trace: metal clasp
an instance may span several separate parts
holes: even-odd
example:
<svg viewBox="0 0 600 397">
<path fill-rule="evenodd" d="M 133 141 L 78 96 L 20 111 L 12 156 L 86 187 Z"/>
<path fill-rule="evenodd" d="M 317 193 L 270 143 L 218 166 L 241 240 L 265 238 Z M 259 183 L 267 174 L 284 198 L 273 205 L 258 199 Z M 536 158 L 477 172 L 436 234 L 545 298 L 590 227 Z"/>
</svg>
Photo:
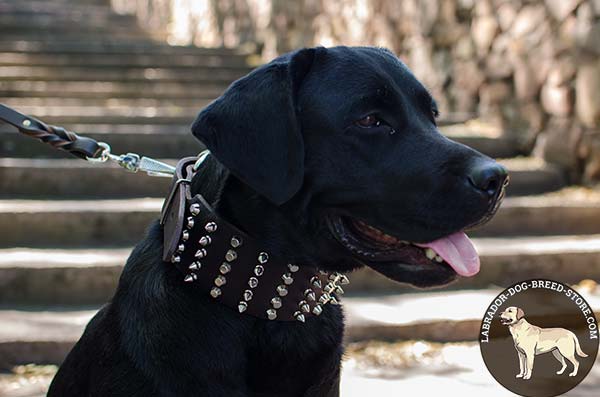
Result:
<svg viewBox="0 0 600 397">
<path fill-rule="evenodd" d="M 116 163 L 127 171 L 135 173 L 140 170 L 147 173 L 149 176 L 166 177 L 170 178 L 175 174 L 176 168 L 170 165 L 160 161 L 133 153 L 129 153 L 121 155 L 112 154 L 110 146 L 104 142 L 99 142 L 98 145 L 103 148 L 98 158 L 87 157 L 86 160 L 93 163 L 104 163 L 110 160 Z"/>
</svg>

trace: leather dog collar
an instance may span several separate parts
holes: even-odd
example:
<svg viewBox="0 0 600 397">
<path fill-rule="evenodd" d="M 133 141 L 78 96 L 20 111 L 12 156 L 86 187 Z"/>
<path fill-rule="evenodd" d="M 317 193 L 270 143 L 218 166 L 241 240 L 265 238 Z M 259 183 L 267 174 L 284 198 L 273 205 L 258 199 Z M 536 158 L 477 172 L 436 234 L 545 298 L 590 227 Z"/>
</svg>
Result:
<svg viewBox="0 0 600 397">
<path fill-rule="evenodd" d="M 179 161 L 169 195 L 165 201 L 161 215 L 164 237 L 163 260 L 176 266 L 183 274 L 183 281 L 193 284 L 219 302 L 233 308 L 241 313 L 268 320 L 305 322 L 307 317 L 320 315 L 324 304 L 339 304 L 336 295 L 344 294 L 341 285 L 349 284 L 348 278 L 344 274 L 323 272 L 314 267 L 289 263 L 261 249 L 254 239 L 219 217 L 201 195 L 191 196 L 190 184 L 196 170 L 195 163 L 203 158 L 189 157 Z"/>
</svg>

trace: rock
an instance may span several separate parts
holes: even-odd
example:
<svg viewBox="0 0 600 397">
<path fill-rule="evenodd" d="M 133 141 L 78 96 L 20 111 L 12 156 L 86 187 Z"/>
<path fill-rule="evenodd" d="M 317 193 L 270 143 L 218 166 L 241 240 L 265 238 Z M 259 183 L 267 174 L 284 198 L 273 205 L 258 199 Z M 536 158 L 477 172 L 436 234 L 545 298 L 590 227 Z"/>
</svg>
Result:
<svg viewBox="0 0 600 397">
<path fill-rule="evenodd" d="M 589 133 L 585 134 L 580 145 L 580 155 L 585 164 L 582 179 L 584 183 L 597 183 L 600 179 L 600 135 L 598 131 L 594 133 Z"/>
<path fill-rule="evenodd" d="M 510 2 L 505 2 L 498 6 L 497 14 L 499 25 L 502 31 L 508 31 L 511 27 L 513 23 L 516 18 L 518 11 L 518 9 L 514 3 Z"/>
<path fill-rule="evenodd" d="M 482 102 L 491 103 L 498 103 L 510 96 L 511 91 L 510 87 L 507 83 L 503 82 L 492 82 L 483 84 L 480 89 L 480 97 Z"/>
<path fill-rule="evenodd" d="M 600 55 L 600 20 L 592 25 L 590 29 L 583 34 L 578 36 L 578 45 L 583 49 L 591 53 Z"/>
<path fill-rule="evenodd" d="M 517 98 L 523 101 L 530 100 L 537 96 L 540 87 L 534 74 L 534 72 L 526 60 L 519 59 L 515 61 L 514 79 L 515 91 Z"/>
<path fill-rule="evenodd" d="M 577 20 L 575 30 L 576 38 L 576 42 L 578 46 L 586 51 L 596 54 L 600 54 L 600 21 L 596 20 L 594 10 L 592 7 L 591 3 L 584 3 L 579 8 L 577 12 Z"/>
<path fill-rule="evenodd" d="M 516 20 L 513 23 L 511 31 L 512 35 L 517 38 L 529 34 L 544 22 L 546 17 L 546 12 L 543 5 L 527 5 L 521 9 L 517 16 Z"/>
<path fill-rule="evenodd" d="M 576 109 L 579 120 L 586 126 L 592 128 L 596 127 L 600 125 L 600 60 L 594 60 L 596 61 L 586 62 L 580 65 L 577 73 L 576 82 Z"/>
<path fill-rule="evenodd" d="M 475 46 L 472 39 L 469 35 L 465 35 L 458 39 L 454 47 L 453 52 L 453 56 L 458 59 L 462 59 L 467 60 L 473 59 L 475 55 Z"/>
<path fill-rule="evenodd" d="M 594 12 L 596 16 L 600 16 L 600 0 L 592 0 L 592 4 L 594 9 Z"/>
<path fill-rule="evenodd" d="M 571 12 L 573 12 L 582 1 L 583 0 L 545 0 L 545 3 L 548 9 L 555 19 L 559 21 L 563 21 Z"/>
<path fill-rule="evenodd" d="M 530 142 L 534 139 L 537 134 L 542 131 L 545 125 L 546 120 L 546 116 L 543 111 L 541 107 L 537 101 L 532 101 L 521 105 L 520 109 L 521 117 L 526 124 L 527 125 L 526 134 L 529 135 L 526 140 Z"/>
<path fill-rule="evenodd" d="M 549 82 L 543 86 L 541 92 L 541 102 L 545 111 L 552 115 L 562 117 L 566 117 L 570 115 L 573 109 L 573 94 L 572 89 L 568 86 L 563 85 L 561 86 L 550 84 Z"/>
<path fill-rule="evenodd" d="M 469 112 L 474 111 L 478 92 L 485 78 L 484 74 L 475 61 L 471 60 L 470 61 L 458 62 L 454 62 L 454 74 L 453 85 L 451 89 L 451 93 L 455 103 L 455 110 L 459 112 Z"/>
<path fill-rule="evenodd" d="M 558 32 L 557 40 L 561 47 L 565 49 L 569 49 L 575 45 L 577 38 L 577 18 L 572 15 L 565 19 L 559 27 Z"/>
<path fill-rule="evenodd" d="M 557 86 L 568 83 L 575 75 L 577 68 L 574 59 L 567 56 L 562 57 L 553 64 L 549 72 L 548 77 L 548 83 L 554 86 Z"/>
<path fill-rule="evenodd" d="M 491 16 L 482 16 L 475 19 L 471 27 L 471 35 L 475 43 L 479 55 L 484 57 L 488 53 L 491 45 L 498 31 L 498 23 L 495 17 Z"/>
<path fill-rule="evenodd" d="M 545 130 L 542 132 L 543 138 L 539 140 L 539 145 L 536 145 L 535 151 L 543 155 L 544 160 L 552 163 L 561 165 L 571 170 L 576 167 L 578 155 L 578 146 L 581 139 L 581 131 L 577 128 L 572 128 L 572 122 L 570 118 L 551 118 Z"/>
<path fill-rule="evenodd" d="M 513 66 L 511 62 L 509 62 L 506 56 L 502 54 L 495 53 L 491 53 L 488 57 L 485 58 L 485 68 L 486 74 L 489 78 L 494 79 L 503 79 L 509 77 L 513 74 Z"/>
<path fill-rule="evenodd" d="M 494 14 L 494 8 L 490 0 L 478 0 L 473 2 L 475 7 L 474 12 L 475 16 L 479 17 L 482 16 L 490 16 Z"/>
</svg>

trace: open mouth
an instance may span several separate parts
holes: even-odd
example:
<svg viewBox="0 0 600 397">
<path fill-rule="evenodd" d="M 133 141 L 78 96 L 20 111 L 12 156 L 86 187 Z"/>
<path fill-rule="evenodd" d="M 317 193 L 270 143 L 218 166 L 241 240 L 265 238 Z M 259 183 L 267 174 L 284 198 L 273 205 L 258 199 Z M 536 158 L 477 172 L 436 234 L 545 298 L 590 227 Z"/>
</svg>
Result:
<svg viewBox="0 0 600 397">
<path fill-rule="evenodd" d="M 396 264 L 408 265 L 417 270 L 435 271 L 456 274 L 465 277 L 469 277 L 478 273 L 480 268 L 480 260 L 474 245 L 464 232 L 460 231 L 427 243 L 416 243 L 399 239 L 384 232 L 373 226 L 355 218 L 338 216 L 329 218 L 329 227 L 336 239 L 350 252 L 371 267 L 375 264 L 378 271 L 384 266 Z"/>
<path fill-rule="evenodd" d="M 509 325 L 513 322 L 509 319 L 501 317 L 500 319 L 500 323 L 503 325 Z"/>
</svg>

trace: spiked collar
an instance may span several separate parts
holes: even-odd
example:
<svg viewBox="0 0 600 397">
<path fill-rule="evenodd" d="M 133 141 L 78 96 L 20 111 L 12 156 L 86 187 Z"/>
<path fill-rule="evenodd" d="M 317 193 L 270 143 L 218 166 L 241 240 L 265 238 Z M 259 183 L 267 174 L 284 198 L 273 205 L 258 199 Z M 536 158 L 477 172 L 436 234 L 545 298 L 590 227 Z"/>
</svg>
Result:
<svg viewBox="0 0 600 397">
<path fill-rule="evenodd" d="M 161 220 L 164 236 L 163 261 L 175 266 L 182 274 L 182 282 L 191 283 L 219 302 L 232 308 L 242 314 L 268 320 L 305 322 L 308 317 L 320 315 L 325 304 L 338 304 L 337 296 L 343 294 L 342 286 L 350 282 L 344 274 L 323 272 L 314 267 L 287 262 L 261 249 L 257 241 L 229 223 L 221 219 L 201 195 L 191 195 L 190 185 L 195 172 L 208 153 L 197 157 L 188 157 L 179 161 L 169 194 L 163 206 Z"/>
</svg>

